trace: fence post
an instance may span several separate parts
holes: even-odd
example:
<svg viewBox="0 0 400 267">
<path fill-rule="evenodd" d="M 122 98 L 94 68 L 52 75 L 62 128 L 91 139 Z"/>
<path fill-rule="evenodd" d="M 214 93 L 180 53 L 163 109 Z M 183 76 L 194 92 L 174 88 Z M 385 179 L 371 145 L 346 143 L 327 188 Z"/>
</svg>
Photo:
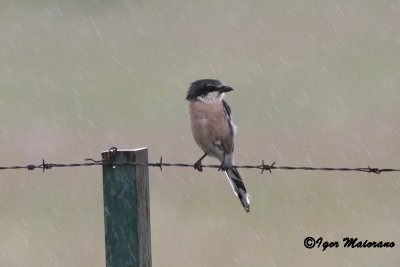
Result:
<svg viewBox="0 0 400 267">
<path fill-rule="evenodd" d="M 103 184 L 104 206 L 105 237 L 106 255 L 106 266 L 130 266 L 151 267 L 151 262 L 150 214 L 149 191 L 148 166 L 118 165 L 119 166 L 103 165 Z M 147 147 L 133 150 L 118 150 L 116 155 L 110 159 L 106 159 L 108 155 L 108 151 L 102 153 L 102 157 L 106 162 L 110 161 L 125 162 L 139 162 L 148 163 L 148 158 Z"/>
</svg>

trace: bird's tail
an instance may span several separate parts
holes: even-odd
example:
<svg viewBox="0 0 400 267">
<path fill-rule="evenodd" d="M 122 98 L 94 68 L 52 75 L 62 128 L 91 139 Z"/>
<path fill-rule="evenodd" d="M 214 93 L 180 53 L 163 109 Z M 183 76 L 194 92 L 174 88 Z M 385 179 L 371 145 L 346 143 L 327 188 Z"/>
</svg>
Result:
<svg viewBox="0 0 400 267">
<path fill-rule="evenodd" d="M 248 212 L 250 211 L 250 204 L 249 195 L 247 194 L 245 186 L 241 178 L 239 173 L 236 168 L 227 168 L 226 170 L 226 174 L 229 181 L 236 196 L 238 197 L 247 213 Z"/>
</svg>

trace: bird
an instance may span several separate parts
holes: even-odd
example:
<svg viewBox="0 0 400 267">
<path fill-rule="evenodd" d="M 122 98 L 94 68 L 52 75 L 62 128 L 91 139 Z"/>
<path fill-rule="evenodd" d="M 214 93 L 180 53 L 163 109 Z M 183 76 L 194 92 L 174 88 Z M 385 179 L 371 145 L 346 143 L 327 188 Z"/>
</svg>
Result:
<svg viewBox="0 0 400 267">
<path fill-rule="evenodd" d="M 233 91 L 232 87 L 224 85 L 217 79 L 202 79 L 192 82 L 187 92 L 186 98 L 189 102 L 189 112 L 191 124 L 191 130 L 194 138 L 197 144 L 205 154 L 201 158 L 195 162 L 194 168 L 201 172 L 202 168 L 201 162 L 206 156 L 210 156 L 219 160 L 221 164 L 219 170 L 224 171 L 236 196 L 238 197 L 247 213 L 250 211 L 250 199 L 242 179 L 238 171 L 234 166 L 234 159 L 233 155 L 234 147 L 234 137 L 237 127 L 233 124 L 231 109 L 228 104 L 223 98 L 225 93 Z"/>
</svg>

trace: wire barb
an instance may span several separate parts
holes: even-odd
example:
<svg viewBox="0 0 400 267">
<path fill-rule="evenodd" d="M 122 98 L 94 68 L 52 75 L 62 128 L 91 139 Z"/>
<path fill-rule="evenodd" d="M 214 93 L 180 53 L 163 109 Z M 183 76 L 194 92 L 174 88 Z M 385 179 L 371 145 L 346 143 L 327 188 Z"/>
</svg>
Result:
<svg viewBox="0 0 400 267">
<path fill-rule="evenodd" d="M 274 166 L 276 162 L 275 161 L 270 165 L 265 165 L 264 160 L 262 160 L 262 165 L 259 166 L 261 170 L 261 174 L 266 170 L 267 170 L 271 173 L 272 173 L 271 169 L 275 168 Z"/>
<path fill-rule="evenodd" d="M 161 172 L 162 170 L 163 161 L 162 163 L 162 157 L 161 155 L 159 163 L 156 163 L 156 167 L 157 165 L 160 169 Z"/>
<path fill-rule="evenodd" d="M 45 161 L 43 158 L 42 163 L 40 166 L 42 169 L 44 173 L 46 169 L 50 169 L 52 168 L 52 164 L 50 163 L 51 164 L 45 163 Z"/>
<path fill-rule="evenodd" d="M 376 174 L 379 174 L 383 171 L 377 168 L 374 168 L 368 167 L 368 172 L 371 173 L 372 173 L 372 172 Z"/>
</svg>

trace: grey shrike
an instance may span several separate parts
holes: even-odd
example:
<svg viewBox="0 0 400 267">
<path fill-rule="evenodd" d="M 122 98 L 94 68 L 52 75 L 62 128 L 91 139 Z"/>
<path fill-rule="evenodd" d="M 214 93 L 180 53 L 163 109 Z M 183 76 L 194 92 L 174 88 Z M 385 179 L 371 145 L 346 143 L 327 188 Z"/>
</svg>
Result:
<svg viewBox="0 0 400 267">
<path fill-rule="evenodd" d="M 201 162 L 204 157 L 208 155 L 217 158 L 221 163 L 220 169 L 225 172 L 235 194 L 241 202 L 246 212 L 250 212 L 250 206 L 249 195 L 247 194 L 245 186 L 236 168 L 233 168 L 234 162 L 233 156 L 234 144 L 234 135 L 236 131 L 236 127 L 232 121 L 231 110 L 227 103 L 223 99 L 225 92 L 234 91 L 231 87 L 223 85 L 219 80 L 211 79 L 204 79 L 193 82 L 188 90 L 186 98 L 190 103 L 189 108 L 192 134 L 196 142 L 205 154 L 195 163 L 195 169 L 202 171 Z"/>
</svg>

